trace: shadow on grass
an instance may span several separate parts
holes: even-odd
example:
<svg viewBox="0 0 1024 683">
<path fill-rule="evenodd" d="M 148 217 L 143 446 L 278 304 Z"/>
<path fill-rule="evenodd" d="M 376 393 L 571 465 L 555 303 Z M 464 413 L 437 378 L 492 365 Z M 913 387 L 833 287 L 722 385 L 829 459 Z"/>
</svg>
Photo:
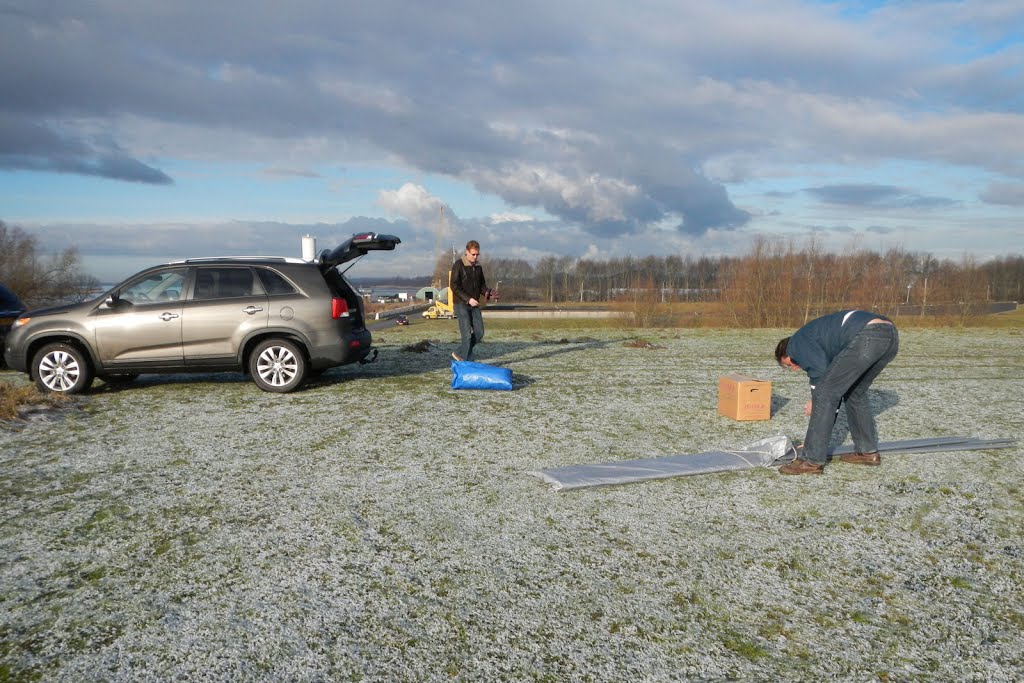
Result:
<svg viewBox="0 0 1024 683">
<path fill-rule="evenodd" d="M 790 398 L 773 394 L 771 399 L 770 414 L 771 417 L 775 417 L 779 412 L 793 400 Z"/>
<path fill-rule="evenodd" d="M 369 375 L 381 378 L 390 378 L 423 374 L 450 367 L 451 358 L 446 344 L 435 344 L 423 339 L 421 343 L 400 347 L 379 347 L 378 360 L 362 365 L 357 363 L 312 373 L 296 393 L 324 388 Z M 515 373 L 515 365 L 523 360 L 540 360 L 601 347 L 627 343 L 633 337 L 625 337 L 602 341 L 588 337 L 572 339 L 564 338 L 556 341 L 514 342 L 503 341 L 488 345 L 485 341 L 479 348 L 482 356 L 478 361 L 513 370 L 513 389 L 520 389 L 536 382 L 536 378 Z M 133 380 L 122 378 L 110 381 L 99 378 L 88 393 L 98 395 L 119 393 L 126 390 L 136 390 L 149 386 L 192 384 L 198 386 L 252 384 L 250 376 L 238 371 L 219 372 L 198 371 L 161 374 L 141 374 Z M 513 361 L 501 362 L 500 358 L 507 354 L 518 353 L 534 347 L 538 352 Z M 404 357 L 410 354 L 416 354 L 423 359 L 410 362 Z M 409 350 L 416 346 L 418 351 Z"/>
<path fill-rule="evenodd" d="M 894 391 L 886 389 L 869 389 L 868 394 L 870 403 L 873 409 L 873 415 L 877 416 L 894 407 L 900 403 L 899 395 Z M 850 432 L 846 417 L 846 412 L 843 407 L 839 412 L 833 430 L 829 446 L 830 448 L 842 445 L 850 435 Z"/>
</svg>

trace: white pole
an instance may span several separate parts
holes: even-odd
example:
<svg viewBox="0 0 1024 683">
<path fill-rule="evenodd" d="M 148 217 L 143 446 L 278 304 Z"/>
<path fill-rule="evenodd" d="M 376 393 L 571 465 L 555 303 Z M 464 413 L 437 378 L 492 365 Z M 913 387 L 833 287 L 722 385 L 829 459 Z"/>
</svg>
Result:
<svg viewBox="0 0 1024 683">
<path fill-rule="evenodd" d="M 310 262 L 315 260 L 316 256 L 316 238 L 308 234 L 302 237 L 301 246 L 301 258 L 305 261 Z"/>
</svg>

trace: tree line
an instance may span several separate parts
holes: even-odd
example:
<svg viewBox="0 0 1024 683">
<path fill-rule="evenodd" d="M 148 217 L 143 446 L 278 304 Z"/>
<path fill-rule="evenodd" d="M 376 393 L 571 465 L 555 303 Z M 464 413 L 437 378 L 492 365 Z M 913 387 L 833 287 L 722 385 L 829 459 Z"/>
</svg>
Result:
<svg viewBox="0 0 1024 683">
<path fill-rule="evenodd" d="M 984 304 L 1001 301 L 1021 301 L 1024 296 L 1024 255 L 1006 255 L 980 264 L 969 253 L 956 261 L 896 248 L 881 252 L 852 247 L 841 253 L 827 252 L 815 237 L 798 246 L 794 241 L 756 236 L 746 254 L 737 257 L 676 255 L 616 258 L 601 260 L 548 256 L 534 262 L 490 256 L 484 264 L 490 286 L 498 285 L 504 301 L 530 301 L 554 304 L 572 302 L 630 302 L 647 305 L 687 301 L 720 302 L 737 325 L 763 327 L 798 325 L 826 312 L 849 307 L 863 308 L 892 315 L 934 315 L 963 320 L 983 310 Z"/>
<path fill-rule="evenodd" d="M 504 258 L 489 254 L 484 264 L 489 285 L 498 289 L 504 301 L 549 303 L 613 303 L 631 309 L 639 322 L 656 321 L 659 307 L 680 302 L 717 302 L 733 324 L 755 327 L 795 326 L 826 312 L 852 306 L 892 315 L 933 315 L 964 320 L 992 302 L 1024 300 L 1024 255 L 1004 255 L 980 264 L 968 253 L 956 261 L 896 248 L 880 252 L 850 246 L 841 253 L 828 252 L 814 236 L 799 245 L 794 241 L 756 236 L 745 255 L 719 257 L 680 255 L 611 258 L 607 260 L 546 256 L 532 263 L 520 258 Z M 42 253 L 35 237 L 0 220 L 0 280 L 32 307 L 81 298 L 98 287 L 98 280 L 82 271 L 79 254 L 74 246 L 52 255 Z M 447 251 L 437 258 L 432 280 L 435 286 L 446 287 L 452 256 Z"/>
</svg>

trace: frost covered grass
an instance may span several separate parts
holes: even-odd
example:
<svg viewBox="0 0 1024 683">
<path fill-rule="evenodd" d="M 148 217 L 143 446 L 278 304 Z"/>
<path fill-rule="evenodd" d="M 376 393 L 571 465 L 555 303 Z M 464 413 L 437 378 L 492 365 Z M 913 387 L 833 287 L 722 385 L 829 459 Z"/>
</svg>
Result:
<svg viewBox="0 0 1024 683">
<path fill-rule="evenodd" d="M 0 420 L 10 426 L 16 426 L 16 422 L 25 415 L 37 410 L 42 410 L 63 405 L 68 398 L 59 394 L 41 394 L 32 383 L 12 383 L 0 381 Z"/>
<path fill-rule="evenodd" d="M 381 358 L 373 365 L 333 370 L 302 391 L 284 396 L 263 393 L 240 375 L 144 377 L 126 389 L 102 386 L 65 411 L 0 434 L 0 680 L 133 681 L 622 681 L 703 680 L 1012 681 L 1024 670 L 1024 449 L 888 456 L 880 469 L 833 464 L 822 477 L 785 478 L 766 468 L 556 494 L 525 470 L 736 447 L 776 434 L 803 437 L 806 380 L 775 367 L 770 353 L 782 331 L 656 330 L 491 326 L 479 359 L 513 369 L 513 392 L 454 392 L 448 362 L 457 334 L 454 323 L 436 322 L 377 332 Z M 1017 331 L 906 330 L 900 356 L 876 383 L 873 397 L 883 440 L 965 435 L 987 438 L 1024 437 L 1024 336 Z M 774 416 L 770 422 L 738 423 L 716 415 L 717 377 L 734 370 L 773 380 Z M 426 337 L 436 341 L 424 353 L 402 350 Z M 25 383 L 21 375 L 2 373 L 0 382 Z"/>
</svg>

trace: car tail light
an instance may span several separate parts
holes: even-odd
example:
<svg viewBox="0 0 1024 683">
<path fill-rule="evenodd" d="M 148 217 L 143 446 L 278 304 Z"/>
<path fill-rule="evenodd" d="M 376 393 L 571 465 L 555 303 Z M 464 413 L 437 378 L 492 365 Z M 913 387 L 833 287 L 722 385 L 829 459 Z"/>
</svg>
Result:
<svg viewBox="0 0 1024 683">
<path fill-rule="evenodd" d="M 353 349 L 361 347 L 362 344 L 360 340 L 356 339 L 352 339 L 349 343 L 350 348 L 354 348 Z"/>
<path fill-rule="evenodd" d="M 332 319 L 346 318 L 349 317 L 349 310 L 347 302 L 342 298 L 332 298 Z"/>
</svg>

